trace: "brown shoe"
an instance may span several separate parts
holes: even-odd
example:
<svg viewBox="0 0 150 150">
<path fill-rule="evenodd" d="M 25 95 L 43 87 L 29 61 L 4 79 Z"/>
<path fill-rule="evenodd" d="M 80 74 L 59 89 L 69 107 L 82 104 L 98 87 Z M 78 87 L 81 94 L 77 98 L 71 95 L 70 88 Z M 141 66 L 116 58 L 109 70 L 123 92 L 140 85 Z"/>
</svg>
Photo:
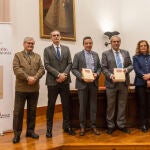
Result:
<svg viewBox="0 0 150 150">
<path fill-rule="evenodd" d="M 93 128 L 91 129 L 94 134 L 96 135 L 100 135 L 100 132 L 95 128 Z"/>
<path fill-rule="evenodd" d="M 80 133 L 80 136 L 84 136 L 85 134 L 85 128 L 81 128 L 80 131 L 79 135 Z"/>
</svg>

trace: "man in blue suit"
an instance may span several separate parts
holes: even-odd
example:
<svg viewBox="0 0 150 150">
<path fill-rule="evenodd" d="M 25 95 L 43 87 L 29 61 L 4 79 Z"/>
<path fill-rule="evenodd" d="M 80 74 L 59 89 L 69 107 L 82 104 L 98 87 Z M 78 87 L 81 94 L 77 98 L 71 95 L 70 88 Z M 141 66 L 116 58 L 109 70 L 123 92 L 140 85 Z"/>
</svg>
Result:
<svg viewBox="0 0 150 150">
<path fill-rule="evenodd" d="M 78 90 L 79 103 L 80 103 L 79 117 L 81 130 L 80 131 L 80 136 L 82 136 L 85 134 L 86 120 L 86 109 L 88 100 L 89 98 L 90 108 L 90 112 L 91 128 L 93 132 L 95 135 L 99 135 L 100 134 L 98 130 L 96 128 L 96 120 L 97 102 L 97 98 L 98 82 L 99 76 L 101 72 L 101 67 L 99 57 L 97 53 L 93 51 L 92 50 L 93 41 L 92 41 L 91 37 L 84 37 L 83 42 L 84 50 L 75 54 L 72 67 L 72 72 L 76 77 L 76 87 Z M 83 78 L 81 71 L 82 71 L 82 68 L 86 68 L 91 69 L 93 73 L 94 79 L 89 81 Z"/>
</svg>

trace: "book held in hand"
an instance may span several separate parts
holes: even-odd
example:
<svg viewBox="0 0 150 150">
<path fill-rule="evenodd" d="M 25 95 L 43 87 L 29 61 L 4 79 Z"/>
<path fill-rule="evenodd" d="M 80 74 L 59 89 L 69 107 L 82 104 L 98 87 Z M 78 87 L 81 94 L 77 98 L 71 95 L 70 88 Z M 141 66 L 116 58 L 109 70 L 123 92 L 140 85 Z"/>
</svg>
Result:
<svg viewBox="0 0 150 150">
<path fill-rule="evenodd" d="M 83 68 L 82 69 L 82 77 L 87 80 L 94 80 L 94 77 L 91 69 Z"/>
<path fill-rule="evenodd" d="M 114 74 L 115 78 L 114 81 L 117 82 L 125 82 L 125 76 L 124 69 L 122 68 L 114 68 Z"/>
</svg>

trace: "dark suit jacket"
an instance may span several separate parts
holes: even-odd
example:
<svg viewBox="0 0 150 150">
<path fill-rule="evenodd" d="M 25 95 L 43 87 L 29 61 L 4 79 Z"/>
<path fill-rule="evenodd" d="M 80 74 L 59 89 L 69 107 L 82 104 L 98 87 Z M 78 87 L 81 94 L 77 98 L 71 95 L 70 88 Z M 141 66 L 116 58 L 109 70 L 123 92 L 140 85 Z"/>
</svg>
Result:
<svg viewBox="0 0 150 150">
<path fill-rule="evenodd" d="M 59 45 L 61 46 L 61 60 L 58 59 L 57 56 L 55 49 L 53 45 L 50 46 L 45 48 L 44 51 L 44 64 L 46 71 L 47 69 L 46 81 L 46 85 L 51 86 L 57 85 L 58 83 L 56 82 L 56 78 L 57 78 L 59 73 L 65 73 L 69 76 L 68 77 L 63 83 L 67 84 L 71 82 L 70 74 L 71 66 L 72 68 L 72 63 L 70 51 L 68 47 L 63 45 Z"/>
<path fill-rule="evenodd" d="M 135 78 L 134 82 L 135 86 L 144 86 L 146 85 L 146 81 L 144 80 L 143 79 L 143 74 L 145 74 L 150 73 L 150 55 L 137 55 L 133 56 L 133 65 L 135 73 Z M 144 60 L 147 60 L 147 64 L 146 66 L 146 61 Z"/>
<path fill-rule="evenodd" d="M 102 53 L 102 69 L 105 76 L 105 86 L 109 88 L 113 88 L 115 85 L 110 78 L 110 75 L 113 74 L 113 69 L 116 68 L 117 68 L 117 64 L 116 63 L 114 54 L 112 49 L 111 49 L 109 50 L 108 50 Z M 129 73 L 132 71 L 133 67 L 130 56 L 128 51 L 124 50 L 120 50 L 120 52 L 122 55 L 124 62 L 123 61 L 124 68 L 128 69 L 127 70 L 126 77 L 126 85 L 129 85 L 130 82 L 129 77 Z"/>
<path fill-rule="evenodd" d="M 83 49 L 82 51 L 77 53 L 78 54 L 75 54 L 72 67 L 72 72 L 76 77 L 76 86 L 74 86 L 78 89 L 82 89 L 86 88 L 87 84 L 88 83 L 86 83 L 82 80 L 82 76 L 81 72 L 82 68 L 86 68 L 86 63 L 84 51 Z M 97 73 L 98 75 L 97 79 L 94 81 L 96 86 L 98 86 L 98 79 L 101 72 L 101 67 L 99 57 L 97 53 L 93 51 L 91 51 L 93 56 L 94 62 L 94 73 Z"/>
</svg>

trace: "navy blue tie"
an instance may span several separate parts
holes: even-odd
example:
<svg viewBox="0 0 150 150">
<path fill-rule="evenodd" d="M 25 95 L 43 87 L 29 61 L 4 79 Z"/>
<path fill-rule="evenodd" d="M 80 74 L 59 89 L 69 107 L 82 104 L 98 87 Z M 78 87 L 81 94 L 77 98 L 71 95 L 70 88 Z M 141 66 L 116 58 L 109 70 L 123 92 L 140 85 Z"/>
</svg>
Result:
<svg viewBox="0 0 150 150">
<path fill-rule="evenodd" d="M 119 53 L 120 52 L 116 52 L 116 58 L 117 68 L 123 68 L 123 67 Z"/>
<path fill-rule="evenodd" d="M 56 47 L 57 51 L 57 56 L 59 60 L 61 59 L 61 55 L 60 52 L 59 47 Z"/>
</svg>

